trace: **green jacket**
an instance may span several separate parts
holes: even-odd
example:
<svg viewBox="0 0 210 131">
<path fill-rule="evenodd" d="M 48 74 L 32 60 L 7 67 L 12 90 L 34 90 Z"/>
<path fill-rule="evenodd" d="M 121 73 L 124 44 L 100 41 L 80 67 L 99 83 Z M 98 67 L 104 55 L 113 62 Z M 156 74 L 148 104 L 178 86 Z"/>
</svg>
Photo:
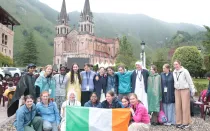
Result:
<svg viewBox="0 0 210 131">
<path fill-rule="evenodd" d="M 126 72 L 125 72 L 122 74 L 118 72 L 116 73 L 118 77 L 119 81 L 118 93 L 120 94 L 124 94 L 131 93 L 131 76 L 133 71 L 128 71 Z"/>
<path fill-rule="evenodd" d="M 161 90 L 161 78 L 159 74 L 158 73 L 152 74 L 150 73 L 149 77 L 148 78 L 148 89 L 147 93 L 148 99 L 148 109 L 150 113 L 153 112 L 159 112 L 160 110 L 160 103 L 162 99 Z"/>
</svg>

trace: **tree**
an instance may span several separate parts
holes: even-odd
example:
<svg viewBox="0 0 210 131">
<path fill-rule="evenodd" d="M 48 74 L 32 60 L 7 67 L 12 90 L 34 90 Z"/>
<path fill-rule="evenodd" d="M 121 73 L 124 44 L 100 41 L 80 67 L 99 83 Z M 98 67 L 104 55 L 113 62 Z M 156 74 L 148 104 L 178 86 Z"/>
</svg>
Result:
<svg viewBox="0 0 210 131">
<path fill-rule="evenodd" d="M 1 52 L 0 55 L 0 66 L 6 66 L 4 65 L 12 66 L 13 65 L 13 61 L 10 57 L 6 56 L 4 56 Z"/>
<path fill-rule="evenodd" d="M 206 40 L 203 41 L 203 45 L 205 49 L 205 51 L 208 55 L 210 52 L 210 27 L 206 26 L 204 26 L 206 29 L 207 30 L 206 35 Z"/>
<path fill-rule="evenodd" d="M 133 69 L 136 61 L 136 59 L 133 54 L 133 49 L 131 45 L 128 41 L 126 36 L 125 35 L 122 39 L 121 41 L 120 39 L 120 45 L 117 58 L 116 61 L 117 65 L 118 64 L 120 63 L 125 65 L 127 69 Z"/>
<path fill-rule="evenodd" d="M 38 58 L 38 54 L 37 47 L 36 43 L 34 39 L 33 33 L 31 32 L 26 38 L 26 40 L 24 44 L 24 48 L 20 55 L 21 58 L 22 56 L 22 64 L 24 65 L 28 65 L 26 64 L 32 63 L 37 64 Z"/>
<path fill-rule="evenodd" d="M 172 58 L 172 63 L 176 60 L 182 61 L 181 62 L 182 66 L 189 70 L 189 71 L 193 77 L 194 75 L 196 78 L 201 71 L 203 63 L 203 61 L 202 57 L 197 48 L 198 47 L 192 46 L 185 46 L 177 48 Z"/>
<path fill-rule="evenodd" d="M 155 52 L 155 53 L 153 57 L 154 61 L 153 59 L 153 64 L 157 66 L 157 68 L 158 72 L 162 72 L 162 68 L 164 64 L 168 63 L 168 54 L 167 56 L 168 52 L 169 49 L 165 48 L 161 48 L 159 49 Z"/>
</svg>

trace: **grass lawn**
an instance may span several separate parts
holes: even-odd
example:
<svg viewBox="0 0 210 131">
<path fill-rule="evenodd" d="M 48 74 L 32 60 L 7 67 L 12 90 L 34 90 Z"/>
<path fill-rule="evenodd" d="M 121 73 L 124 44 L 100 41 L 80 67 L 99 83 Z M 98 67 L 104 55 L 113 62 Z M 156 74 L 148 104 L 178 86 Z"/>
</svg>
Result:
<svg viewBox="0 0 210 131">
<path fill-rule="evenodd" d="M 193 79 L 193 81 L 201 84 L 207 84 L 208 86 L 209 82 L 207 79 Z"/>
</svg>

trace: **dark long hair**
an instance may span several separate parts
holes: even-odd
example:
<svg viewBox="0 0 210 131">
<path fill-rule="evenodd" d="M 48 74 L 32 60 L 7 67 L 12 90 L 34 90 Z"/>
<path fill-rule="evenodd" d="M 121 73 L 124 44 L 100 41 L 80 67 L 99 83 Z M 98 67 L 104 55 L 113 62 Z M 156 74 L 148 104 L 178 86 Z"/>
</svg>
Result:
<svg viewBox="0 0 210 131">
<path fill-rule="evenodd" d="M 75 81 L 74 73 L 73 66 L 76 65 L 79 67 L 80 66 L 76 63 L 75 62 L 72 66 L 71 71 L 71 83 L 72 85 Z M 78 68 L 77 75 L 78 73 L 79 84 L 83 83 L 82 82 L 79 70 Z"/>
</svg>

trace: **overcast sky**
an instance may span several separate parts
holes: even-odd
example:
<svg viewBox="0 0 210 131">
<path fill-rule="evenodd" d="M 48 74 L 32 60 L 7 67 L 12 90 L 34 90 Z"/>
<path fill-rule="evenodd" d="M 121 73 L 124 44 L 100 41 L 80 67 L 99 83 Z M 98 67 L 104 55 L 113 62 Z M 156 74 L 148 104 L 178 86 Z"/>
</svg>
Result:
<svg viewBox="0 0 210 131">
<path fill-rule="evenodd" d="M 107 12 L 116 13 L 137 14 L 144 14 L 149 16 L 155 18 L 168 22 L 174 23 L 178 23 L 182 22 L 186 23 L 190 23 L 202 26 L 202 25 L 206 25 L 210 26 L 210 9 L 209 11 L 210 0 L 89 0 L 90 2 L 91 10 L 92 12 L 103 13 Z M 83 8 L 85 0 L 66 0 L 67 12 L 76 11 L 81 11 Z M 39 0 L 44 3 L 45 3 L 54 9 L 60 12 L 62 3 L 63 0 Z"/>
</svg>

